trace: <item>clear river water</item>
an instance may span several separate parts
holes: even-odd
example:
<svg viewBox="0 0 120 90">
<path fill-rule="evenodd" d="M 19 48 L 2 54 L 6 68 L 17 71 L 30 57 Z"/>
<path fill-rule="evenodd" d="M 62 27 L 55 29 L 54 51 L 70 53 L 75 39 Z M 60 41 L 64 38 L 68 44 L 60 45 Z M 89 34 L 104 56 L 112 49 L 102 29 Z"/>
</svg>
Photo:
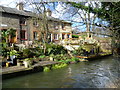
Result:
<svg viewBox="0 0 120 90">
<path fill-rule="evenodd" d="M 52 70 L 49 72 L 42 72 L 34 73 L 26 75 L 13 78 L 4 80 L 2 82 L 2 88 L 120 88 L 120 58 L 115 58 L 111 56 L 104 58 L 90 61 L 84 62 L 80 62 L 76 64 L 71 64 L 63 68 L 58 69 L 54 70 Z"/>
</svg>

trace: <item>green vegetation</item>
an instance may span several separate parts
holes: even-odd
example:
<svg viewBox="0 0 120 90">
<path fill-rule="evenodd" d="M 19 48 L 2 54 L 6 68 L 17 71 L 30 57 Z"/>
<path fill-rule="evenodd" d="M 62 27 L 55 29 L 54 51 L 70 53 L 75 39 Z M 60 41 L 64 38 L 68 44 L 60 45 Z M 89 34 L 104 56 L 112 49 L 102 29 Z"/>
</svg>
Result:
<svg viewBox="0 0 120 90">
<path fill-rule="evenodd" d="M 33 56 L 40 57 L 38 56 L 43 55 L 43 49 L 39 48 L 41 47 L 38 47 L 34 48 L 28 48 L 23 50 L 23 53 L 24 57 L 31 57 L 32 59 Z"/>
<path fill-rule="evenodd" d="M 29 67 L 31 67 L 33 63 L 33 59 L 31 58 L 27 58 L 22 61 L 27 62 Z"/>
<path fill-rule="evenodd" d="M 58 61 L 62 63 L 69 64 L 71 62 L 78 62 L 79 60 L 79 59 L 75 57 L 71 57 L 73 58 L 62 60 L 64 59 L 58 60 Z"/>
<path fill-rule="evenodd" d="M 46 66 L 47 67 L 44 67 L 43 71 L 46 72 L 50 71 L 50 67 Z"/>
<path fill-rule="evenodd" d="M 11 29 L 7 29 L 9 30 L 9 34 L 11 37 L 12 38 L 16 37 L 16 30 L 12 28 L 9 28 Z"/>
<path fill-rule="evenodd" d="M 10 52 L 10 56 L 14 56 L 12 55 L 18 56 L 19 55 L 16 50 L 11 50 Z"/>
<path fill-rule="evenodd" d="M 67 64 L 66 63 L 62 63 L 60 64 L 52 65 L 52 69 L 56 69 L 61 68 L 67 66 Z"/>
<path fill-rule="evenodd" d="M 38 58 L 45 58 L 45 55 L 41 55 L 43 56 L 39 56 Z"/>
<path fill-rule="evenodd" d="M 52 70 L 61 68 L 67 66 L 67 64 L 65 63 L 60 63 L 62 64 L 57 64 L 50 66 L 45 66 L 43 70 L 45 72 L 49 72 L 52 68 Z"/>
<path fill-rule="evenodd" d="M 2 55 L 4 58 L 10 55 L 9 51 L 10 52 L 11 51 L 12 54 L 12 51 L 11 50 L 13 50 L 13 48 L 9 47 L 9 42 L 10 44 L 9 40 L 9 36 L 12 38 L 16 36 L 16 30 L 12 28 L 5 30 L 1 30 L 1 36 L 2 42 L 0 44 L 2 47 Z"/>
<path fill-rule="evenodd" d="M 84 44 L 77 49 L 78 50 L 73 51 L 73 54 L 76 55 L 80 55 L 87 56 L 93 54 L 98 54 L 100 51 L 100 49 L 98 45 L 94 44 Z"/>
<path fill-rule="evenodd" d="M 79 38 L 79 35 L 72 35 L 72 38 Z"/>
<path fill-rule="evenodd" d="M 67 52 L 66 48 L 65 50 L 63 46 L 54 44 L 46 44 L 46 51 L 45 55 L 49 55 L 54 54 L 52 55 L 62 54 L 66 54 Z"/>
<path fill-rule="evenodd" d="M 94 26 L 99 27 L 105 28 L 105 30 L 111 30 L 109 31 L 111 32 L 107 33 L 111 35 L 107 35 L 111 37 L 112 41 L 113 54 L 116 53 L 115 56 L 118 54 L 119 56 L 120 54 L 120 44 L 119 46 L 120 42 L 120 26 L 119 28 L 120 24 L 120 14 L 119 16 L 120 12 L 120 1 L 116 2 L 95 2 L 95 6 L 94 8 L 92 2 L 87 5 L 89 6 L 84 5 L 86 4 L 82 2 L 76 3 L 78 2 L 67 2 L 67 4 L 69 4 L 73 7 L 86 11 L 87 14 L 88 12 L 89 17 L 91 12 L 92 13 L 97 16 L 97 19 L 99 19 L 97 22 L 90 22 L 90 26 L 91 25 L 94 23 Z M 87 20 L 83 20 L 83 24 L 86 24 L 87 27 Z M 104 21 L 108 24 L 102 23 L 100 22 L 104 22 Z M 99 7 L 98 4 L 102 6 Z M 91 21 L 90 17 L 89 19 L 87 19 Z"/>
</svg>

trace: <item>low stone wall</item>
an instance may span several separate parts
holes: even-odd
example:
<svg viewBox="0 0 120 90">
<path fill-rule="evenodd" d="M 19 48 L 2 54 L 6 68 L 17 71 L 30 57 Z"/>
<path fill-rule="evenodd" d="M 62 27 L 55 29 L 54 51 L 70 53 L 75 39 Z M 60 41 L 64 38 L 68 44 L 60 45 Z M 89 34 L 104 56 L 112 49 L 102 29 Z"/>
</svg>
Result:
<svg viewBox="0 0 120 90">
<path fill-rule="evenodd" d="M 1 76 L 2 74 L 2 79 L 4 79 L 13 78 L 13 77 L 25 75 L 31 73 L 39 72 L 43 71 L 44 67 L 47 66 L 52 66 L 53 65 L 58 64 L 61 62 L 49 61 L 42 61 L 38 63 L 34 65 L 33 64 L 30 68 L 26 68 L 23 66 L 15 66 L 9 67 L 5 67 L 2 69 L 2 73 L 0 73 Z"/>
</svg>

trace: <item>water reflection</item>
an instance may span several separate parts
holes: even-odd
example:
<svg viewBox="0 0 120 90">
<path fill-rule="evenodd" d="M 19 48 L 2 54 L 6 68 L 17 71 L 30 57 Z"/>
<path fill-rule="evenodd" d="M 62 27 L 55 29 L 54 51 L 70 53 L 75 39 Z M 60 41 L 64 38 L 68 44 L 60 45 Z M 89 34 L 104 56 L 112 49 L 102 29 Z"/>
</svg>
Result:
<svg viewBox="0 0 120 90">
<path fill-rule="evenodd" d="M 120 59 L 118 58 L 110 57 L 102 59 L 96 60 L 95 60 L 87 62 L 81 62 L 77 64 L 72 64 L 64 68 L 58 69 L 59 70 L 54 70 L 50 72 L 42 72 L 29 75 L 23 76 L 24 77 L 19 77 L 11 79 L 10 79 L 3 81 L 3 87 L 19 87 L 42 88 L 120 88 Z"/>
</svg>

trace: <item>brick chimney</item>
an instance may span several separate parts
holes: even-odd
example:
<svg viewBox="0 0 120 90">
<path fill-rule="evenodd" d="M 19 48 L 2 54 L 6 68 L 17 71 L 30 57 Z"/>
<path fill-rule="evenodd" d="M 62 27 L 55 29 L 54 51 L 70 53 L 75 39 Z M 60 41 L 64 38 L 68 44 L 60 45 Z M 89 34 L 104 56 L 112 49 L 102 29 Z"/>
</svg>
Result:
<svg viewBox="0 0 120 90">
<path fill-rule="evenodd" d="M 45 12 L 46 16 L 51 16 L 52 15 L 52 11 L 48 8 Z"/>
<path fill-rule="evenodd" d="M 24 8 L 24 4 L 21 2 L 17 4 L 16 7 L 18 10 L 23 10 Z"/>
</svg>

